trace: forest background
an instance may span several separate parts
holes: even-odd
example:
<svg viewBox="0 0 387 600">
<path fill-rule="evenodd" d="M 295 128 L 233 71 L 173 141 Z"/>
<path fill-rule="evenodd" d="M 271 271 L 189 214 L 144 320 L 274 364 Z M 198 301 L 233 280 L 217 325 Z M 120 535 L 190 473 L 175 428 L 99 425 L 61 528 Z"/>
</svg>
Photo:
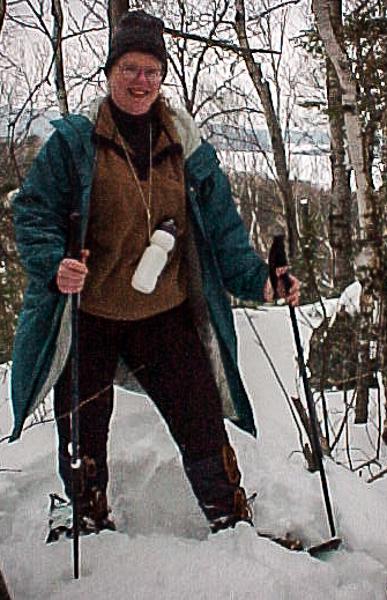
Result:
<svg viewBox="0 0 387 600">
<path fill-rule="evenodd" d="M 183 105 L 192 114 L 206 139 L 215 144 L 232 184 L 234 197 L 255 248 L 266 258 L 274 233 L 285 232 L 292 271 L 301 279 L 303 303 L 314 303 L 321 320 L 312 337 L 309 365 L 316 405 L 321 416 L 321 438 L 326 454 L 333 455 L 351 420 L 368 428 L 373 450 L 364 461 L 381 476 L 387 471 L 380 459 L 380 445 L 387 442 L 387 425 L 385 401 L 387 346 L 386 258 L 387 154 L 387 0 L 250 0 L 209 0 L 199 3 L 187 1 L 75 0 L 0 0 L 0 363 L 10 362 L 13 337 L 25 283 L 15 247 L 11 214 L 12 192 L 18 187 L 49 130 L 48 121 L 55 116 L 87 111 L 95 99 L 107 92 L 103 68 L 111 36 L 121 14 L 131 8 L 142 8 L 164 18 L 170 69 L 163 90 L 173 103 Z M 327 313 L 325 299 L 339 297 L 355 280 L 360 291 L 352 311 L 344 301 L 333 315 Z M 295 412 L 294 416 L 308 437 L 308 421 L 299 398 L 291 398 Z M 333 389 L 342 395 L 340 418 L 329 410 L 326 394 Z M 311 471 L 314 467 L 309 444 L 302 444 Z M 347 441 L 348 461 L 353 470 L 361 467 L 351 462 L 351 443 Z"/>
</svg>

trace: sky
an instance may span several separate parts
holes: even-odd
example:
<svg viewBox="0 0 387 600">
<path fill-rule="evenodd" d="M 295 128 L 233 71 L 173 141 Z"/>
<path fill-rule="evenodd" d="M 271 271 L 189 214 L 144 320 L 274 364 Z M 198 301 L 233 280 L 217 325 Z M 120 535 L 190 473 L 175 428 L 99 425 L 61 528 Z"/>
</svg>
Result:
<svg viewBox="0 0 387 600">
<path fill-rule="evenodd" d="M 3 116 L 3 130 L 8 128 L 7 110 L 12 112 L 11 121 L 29 93 L 46 74 L 50 59 L 51 51 L 47 37 L 30 29 L 19 28 L 10 36 L 3 35 L 0 41 L 3 45 L 3 52 L 21 67 L 16 73 L 14 68 L 0 70 L 0 100 Z M 64 46 L 66 62 L 66 73 L 71 75 L 68 85 L 70 109 L 76 112 L 84 111 L 95 98 L 106 93 L 106 82 L 103 74 L 95 75 L 106 59 L 107 30 L 95 34 L 90 40 L 90 44 L 85 43 L 80 45 L 67 41 Z M 325 118 L 320 119 L 299 107 L 304 93 L 310 98 L 313 93 L 307 80 L 308 68 L 302 70 L 297 53 L 286 44 L 282 75 L 283 79 L 282 98 L 283 109 L 292 111 L 292 129 L 307 132 L 312 128 L 320 128 L 323 133 L 327 134 Z M 313 184 L 327 188 L 331 184 L 329 160 L 327 156 L 315 157 L 310 155 L 310 148 L 304 144 L 303 155 L 292 156 L 290 160 L 290 171 L 296 179 L 309 181 Z M 33 102 L 26 103 L 26 122 L 30 120 L 30 110 L 57 106 L 56 98 L 53 92 L 53 75 L 50 79 L 51 86 L 40 86 Z M 246 128 L 260 128 L 265 127 L 256 92 L 252 90 L 251 83 L 245 75 L 239 78 L 239 87 L 247 86 L 249 96 L 257 110 L 253 116 L 253 123 L 245 122 Z M 305 24 L 303 16 L 305 1 L 297 5 L 289 5 L 289 36 L 296 35 Z M 71 0 L 71 10 L 80 21 L 85 11 L 81 1 Z M 221 103 L 223 97 L 227 107 L 238 102 L 233 96 L 228 97 L 225 91 L 217 93 L 217 104 Z M 165 85 L 166 95 L 174 97 L 173 103 L 178 104 L 182 102 L 175 97 L 175 88 Z M 84 93 L 80 93 L 84 85 L 83 78 L 86 74 L 94 83 L 89 85 Z M 268 172 L 267 161 L 259 159 L 260 171 L 262 175 Z M 236 119 L 236 125 L 240 127 L 247 114 L 243 111 Z M 224 153 L 225 166 L 231 165 L 236 159 L 234 155 L 230 158 Z M 196 117 L 198 125 L 207 117 L 205 110 Z M 264 46 L 265 41 L 252 39 L 253 45 Z M 225 119 L 220 114 L 214 122 L 221 124 Z M 93 24 L 99 27 L 101 23 L 96 19 L 93 23 L 89 20 L 86 26 Z M 214 87 L 214 79 L 212 75 L 208 80 L 208 85 Z M 250 157 L 246 153 L 242 156 L 250 164 Z M 19 10 L 27 11 L 26 6 L 22 3 Z M 295 83 L 300 75 L 303 82 Z M 235 59 L 234 55 L 230 55 L 228 59 Z M 211 110 L 218 111 L 218 105 Z M 255 155 L 259 157 L 258 147 Z"/>
</svg>

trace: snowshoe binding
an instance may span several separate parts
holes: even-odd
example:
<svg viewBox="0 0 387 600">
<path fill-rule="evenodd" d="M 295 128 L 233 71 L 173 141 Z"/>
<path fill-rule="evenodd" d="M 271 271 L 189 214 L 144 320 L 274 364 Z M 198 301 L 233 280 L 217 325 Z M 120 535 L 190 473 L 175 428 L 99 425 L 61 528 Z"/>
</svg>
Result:
<svg viewBox="0 0 387 600">
<path fill-rule="evenodd" d="M 110 509 L 107 504 L 106 495 L 99 490 L 93 489 L 86 498 L 82 498 L 80 502 L 79 531 L 81 535 L 97 534 L 104 530 L 116 531 L 116 527 L 114 521 L 109 515 Z M 49 532 L 45 542 L 50 543 L 56 541 L 63 535 L 68 538 L 73 538 L 73 510 L 71 502 L 52 492 L 50 496 L 49 523 Z"/>
</svg>

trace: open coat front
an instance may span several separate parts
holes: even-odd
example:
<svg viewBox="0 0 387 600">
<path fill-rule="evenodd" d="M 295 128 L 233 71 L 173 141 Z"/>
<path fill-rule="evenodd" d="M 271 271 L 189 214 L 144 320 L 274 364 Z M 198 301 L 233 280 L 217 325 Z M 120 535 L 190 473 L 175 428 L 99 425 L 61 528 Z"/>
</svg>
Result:
<svg viewBox="0 0 387 600">
<path fill-rule="evenodd" d="M 80 212 L 82 236 L 86 235 L 89 203 L 96 152 L 92 139 L 93 123 L 82 115 L 71 115 L 53 123 L 56 130 L 40 152 L 28 176 L 13 203 L 16 237 L 21 258 L 29 280 L 15 338 L 12 374 L 12 399 L 14 414 L 14 426 L 11 442 L 20 436 L 25 419 L 38 405 L 56 382 L 68 356 L 71 340 L 70 299 L 49 287 L 65 254 L 68 244 L 69 216 L 75 208 Z M 175 112 L 174 120 L 184 148 L 189 222 L 185 250 L 189 267 L 190 299 L 198 329 L 209 356 L 223 401 L 224 413 L 246 431 L 257 435 L 252 410 L 239 373 L 237 361 L 237 343 L 232 314 L 227 292 L 242 299 L 261 300 L 269 269 L 250 246 L 246 231 L 233 202 L 228 181 L 221 169 L 214 149 L 209 143 L 199 141 L 197 130 L 186 113 Z"/>
</svg>

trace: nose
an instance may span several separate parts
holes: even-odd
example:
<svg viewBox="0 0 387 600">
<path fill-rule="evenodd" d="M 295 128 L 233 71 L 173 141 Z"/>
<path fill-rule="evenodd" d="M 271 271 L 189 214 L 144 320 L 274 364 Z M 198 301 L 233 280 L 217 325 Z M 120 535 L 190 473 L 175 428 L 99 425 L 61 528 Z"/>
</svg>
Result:
<svg viewBox="0 0 387 600">
<path fill-rule="evenodd" d="M 143 83 L 147 83 L 147 80 L 145 76 L 144 70 L 143 68 L 139 68 L 138 73 L 136 79 L 136 81 Z"/>
</svg>

